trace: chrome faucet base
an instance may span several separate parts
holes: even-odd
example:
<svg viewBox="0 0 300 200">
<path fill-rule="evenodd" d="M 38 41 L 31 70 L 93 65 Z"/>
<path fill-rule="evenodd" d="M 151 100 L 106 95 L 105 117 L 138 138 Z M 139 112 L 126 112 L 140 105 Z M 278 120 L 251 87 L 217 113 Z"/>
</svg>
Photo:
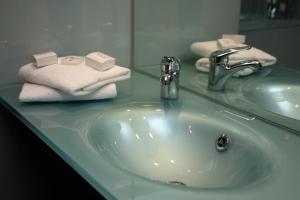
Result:
<svg viewBox="0 0 300 200">
<path fill-rule="evenodd" d="M 160 94 L 162 99 L 176 99 L 178 98 L 179 90 L 179 83 L 180 65 L 180 61 L 174 57 L 163 56 L 161 63 L 161 74 L 160 78 L 161 86 L 161 92 Z"/>
</svg>

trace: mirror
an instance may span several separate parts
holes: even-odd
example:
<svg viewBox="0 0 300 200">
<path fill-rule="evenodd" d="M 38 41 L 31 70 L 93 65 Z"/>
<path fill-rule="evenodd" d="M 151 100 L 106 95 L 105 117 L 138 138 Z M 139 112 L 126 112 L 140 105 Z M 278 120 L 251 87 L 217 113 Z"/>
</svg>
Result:
<svg viewBox="0 0 300 200">
<path fill-rule="evenodd" d="M 179 0 L 140 0 L 134 2 L 134 41 L 134 55 L 133 62 L 136 70 L 158 79 L 160 75 L 160 61 L 162 56 L 167 55 L 175 56 L 181 59 L 182 65 L 180 83 L 181 88 L 213 101 L 232 108 L 249 115 L 254 116 L 265 121 L 288 129 L 295 132 L 300 133 L 300 67 L 297 57 L 299 57 L 297 48 L 300 44 L 300 4 L 295 0 L 233 0 L 221 2 L 217 0 L 188 0 L 183 2 Z M 260 71 L 247 76 L 233 77 L 227 81 L 225 91 L 213 91 L 207 90 L 208 74 L 197 70 L 194 63 L 200 58 L 191 52 L 190 45 L 194 42 L 199 42 L 215 40 L 221 37 L 222 33 L 246 35 L 246 43 L 264 51 L 277 58 L 276 64 L 265 67 Z"/>
<path fill-rule="evenodd" d="M 300 25 L 300 14 L 298 11 L 300 6 L 297 0 L 262 0 L 264 1 L 258 0 L 241 0 L 240 23 L 240 28 L 239 26 L 240 31 L 266 30 L 270 29 L 279 28 L 286 28 Z"/>
</svg>

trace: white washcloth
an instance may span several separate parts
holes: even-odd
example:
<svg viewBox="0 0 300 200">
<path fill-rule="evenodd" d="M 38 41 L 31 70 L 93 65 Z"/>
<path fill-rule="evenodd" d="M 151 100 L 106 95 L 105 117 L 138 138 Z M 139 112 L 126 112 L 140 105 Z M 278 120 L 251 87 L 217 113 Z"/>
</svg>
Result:
<svg viewBox="0 0 300 200">
<path fill-rule="evenodd" d="M 203 58 L 198 59 L 195 64 L 197 69 L 204 72 L 208 72 L 210 67 L 209 62 L 209 57 L 212 52 L 223 49 L 222 47 L 226 47 L 230 46 L 233 47 L 235 42 L 233 40 L 227 39 L 220 39 L 217 41 L 199 42 L 191 44 L 191 51 Z M 235 53 L 230 55 L 229 58 L 229 63 L 232 64 L 242 61 L 255 59 L 259 61 L 261 63 L 263 67 L 272 65 L 276 63 L 277 59 L 273 56 L 261 50 L 254 47 L 253 46 L 250 50 L 246 50 Z M 250 75 L 254 71 L 250 66 L 250 68 L 239 71 L 234 75 L 236 76 L 243 76 Z M 236 43 L 236 47 L 244 46 L 244 44 Z"/>
<path fill-rule="evenodd" d="M 22 66 L 19 71 L 19 75 L 26 81 L 28 82 L 46 86 L 57 89 L 65 93 L 75 96 L 85 95 L 89 94 L 110 83 L 123 80 L 130 78 L 130 69 L 118 66 L 115 66 L 108 70 L 101 72 L 94 69 L 90 67 L 85 65 L 84 62 L 77 65 L 69 65 L 61 64 L 62 58 L 59 58 L 58 64 L 51 65 L 41 68 L 37 69 L 32 63 Z"/>
<path fill-rule="evenodd" d="M 22 102 L 46 102 L 67 101 L 88 100 L 95 100 L 113 98 L 117 96 L 117 94 L 116 85 L 113 83 L 106 85 L 92 93 L 86 95 L 80 96 L 75 96 L 68 94 L 66 94 L 58 90 L 45 86 L 34 84 L 29 83 L 25 83 L 22 88 L 21 92 L 19 96 L 19 100 Z"/>
</svg>

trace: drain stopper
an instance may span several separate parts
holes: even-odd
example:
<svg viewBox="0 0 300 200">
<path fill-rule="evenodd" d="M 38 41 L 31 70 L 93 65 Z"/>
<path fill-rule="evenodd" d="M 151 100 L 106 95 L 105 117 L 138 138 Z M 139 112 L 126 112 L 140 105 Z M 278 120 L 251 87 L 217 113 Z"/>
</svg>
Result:
<svg viewBox="0 0 300 200">
<path fill-rule="evenodd" d="M 223 133 L 224 134 L 222 134 L 217 138 L 215 143 L 216 149 L 220 152 L 226 151 L 230 145 L 231 141 L 231 140 L 229 136 Z"/>
</svg>

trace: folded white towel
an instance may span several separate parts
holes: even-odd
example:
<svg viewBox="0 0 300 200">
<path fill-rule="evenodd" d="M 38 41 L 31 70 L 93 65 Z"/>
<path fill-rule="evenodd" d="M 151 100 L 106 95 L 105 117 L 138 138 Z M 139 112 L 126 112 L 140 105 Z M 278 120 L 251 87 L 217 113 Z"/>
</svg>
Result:
<svg viewBox="0 0 300 200">
<path fill-rule="evenodd" d="M 208 72 L 210 67 L 209 62 L 209 57 L 211 53 L 218 50 L 225 49 L 227 49 L 222 47 L 229 47 L 233 48 L 235 46 L 237 47 L 244 46 L 244 44 L 236 43 L 233 40 L 229 39 L 220 39 L 216 41 L 201 42 L 193 43 L 191 46 L 191 50 L 196 54 L 202 57 L 203 57 L 196 61 L 196 65 L 195 63 L 197 69 L 204 72 Z M 229 64 L 233 64 L 242 61 L 255 59 L 259 61 L 262 65 L 263 67 L 272 65 L 276 63 L 277 59 L 273 56 L 261 50 L 254 47 L 251 48 L 251 49 L 243 51 L 238 52 L 230 55 L 229 58 Z M 243 76 L 250 75 L 254 71 L 250 66 L 250 68 L 242 70 L 236 73 L 235 76 Z"/>
<path fill-rule="evenodd" d="M 58 90 L 45 86 L 34 84 L 29 83 L 25 83 L 22 88 L 21 92 L 19 96 L 19 100 L 22 102 L 46 102 L 67 101 L 88 100 L 95 100 L 113 98 L 117 96 L 117 94 L 116 85 L 113 83 L 106 85 L 92 93 L 86 95 L 80 96 L 75 96 L 68 94 L 66 94 Z"/>
<path fill-rule="evenodd" d="M 69 65 L 61 64 L 61 60 L 64 58 L 59 58 L 58 64 L 51 65 L 41 68 L 36 68 L 32 63 L 22 66 L 19 71 L 19 75 L 26 81 L 28 82 L 46 86 L 57 89 L 65 93 L 75 96 L 86 95 L 91 93 L 97 90 L 103 86 L 114 82 L 124 80 L 130 78 L 130 69 L 118 66 L 115 66 L 108 70 L 101 72 L 94 69 L 90 67 L 85 65 L 84 62 L 77 65 Z"/>
</svg>

